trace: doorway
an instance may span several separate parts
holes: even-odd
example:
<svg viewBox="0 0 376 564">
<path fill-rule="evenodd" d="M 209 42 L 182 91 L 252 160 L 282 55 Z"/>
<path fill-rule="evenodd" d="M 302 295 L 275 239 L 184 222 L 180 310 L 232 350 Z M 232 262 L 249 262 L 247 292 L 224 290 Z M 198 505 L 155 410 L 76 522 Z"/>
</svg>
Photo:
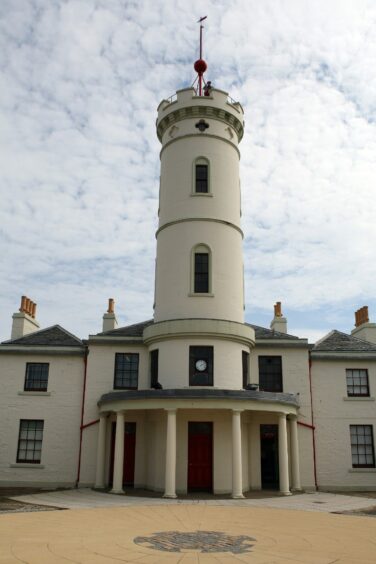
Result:
<svg viewBox="0 0 376 564">
<path fill-rule="evenodd" d="M 130 487 L 134 487 L 135 456 L 136 438 L 136 422 L 125 422 L 124 437 L 124 454 L 123 477 L 123 485 Z M 110 462 L 110 478 L 109 482 L 112 486 L 114 463 L 115 444 L 116 428 L 116 422 L 112 422 Z"/>
<path fill-rule="evenodd" d="M 188 422 L 188 491 L 208 491 L 212 492 L 213 484 L 213 426 L 212 422 Z"/>
<path fill-rule="evenodd" d="M 279 472 L 278 449 L 278 425 L 260 425 L 261 453 L 261 480 L 263 489 L 279 489 Z"/>
</svg>

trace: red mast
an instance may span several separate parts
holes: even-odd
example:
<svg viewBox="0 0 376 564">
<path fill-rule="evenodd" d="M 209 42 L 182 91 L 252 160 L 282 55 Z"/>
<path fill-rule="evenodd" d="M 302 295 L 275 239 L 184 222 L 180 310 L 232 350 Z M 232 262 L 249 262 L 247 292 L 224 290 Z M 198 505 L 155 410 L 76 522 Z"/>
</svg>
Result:
<svg viewBox="0 0 376 564">
<path fill-rule="evenodd" d="M 202 57 L 202 31 L 204 27 L 202 23 L 208 16 L 204 16 L 199 19 L 197 23 L 200 23 L 200 35 L 199 54 L 199 58 L 194 64 L 194 68 L 198 75 L 198 90 L 199 96 L 202 96 L 202 90 L 203 74 L 207 69 L 207 65 L 205 61 Z"/>
</svg>

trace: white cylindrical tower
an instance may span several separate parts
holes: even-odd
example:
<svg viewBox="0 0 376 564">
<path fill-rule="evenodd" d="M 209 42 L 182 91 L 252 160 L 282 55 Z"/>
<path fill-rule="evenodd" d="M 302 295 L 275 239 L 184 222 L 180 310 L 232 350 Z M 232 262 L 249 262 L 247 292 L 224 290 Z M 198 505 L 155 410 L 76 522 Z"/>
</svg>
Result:
<svg viewBox="0 0 376 564">
<path fill-rule="evenodd" d="M 243 135 L 243 110 L 240 104 L 230 100 L 227 93 L 217 89 L 211 89 L 203 96 L 199 94 L 192 87 L 178 91 L 173 99 L 162 101 L 158 108 L 157 135 L 162 144 L 159 207 L 159 226 L 156 234 L 157 246 L 154 323 L 144 330 L 144 341 L 151 351 L 158 349 L 160 384 L 165 388 L 177 388 L 194 386 L 239 389 L 244 385 L 248 353 L 254 345 L 254 330 L 244 323 L 244 303 L 241 213 L 238 145 Z"/>
<path fill-rule="evenodd" d="M 242 323 L 244 319 L 242 232 L 240 226 L 240 216 L 239 143 L 243 134 L 243 111 L 240 104 L 229 101 L 227 93 L 212 88 L 210 96 L 197 96 L 193 88 L 177 91 L 176 100 L 162 102 L 158 108 L 157 133 L 162 144 L 161 163 L 159 226 L 157 233 L 157 258 L 155 304 L 155 322 L 180 318 L 203 318 L 230 320 Z"/>
</svg>

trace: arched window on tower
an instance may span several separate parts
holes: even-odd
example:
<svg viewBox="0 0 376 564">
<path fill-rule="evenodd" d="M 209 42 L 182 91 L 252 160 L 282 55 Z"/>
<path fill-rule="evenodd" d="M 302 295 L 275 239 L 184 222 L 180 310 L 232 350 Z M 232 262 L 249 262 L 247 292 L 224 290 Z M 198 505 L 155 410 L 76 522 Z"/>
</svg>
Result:
<svg viewBox="0 0 376 564">
<path fill-rule="evenodd" d="M 194 181 L 193 192 L 196 194 L 208 194 L 210 191 L 210 182 L 209 174 L 210 170 L 208 158 L 200 157 L 194 161 Z"/>
<path fill-rule="evenodd" d="M 211 291 L 211 252 L 208 246 L 202 244 L 195 246 L 192 252 L 192 289 L 194 294 L 209 294 Z"/>
</svg>

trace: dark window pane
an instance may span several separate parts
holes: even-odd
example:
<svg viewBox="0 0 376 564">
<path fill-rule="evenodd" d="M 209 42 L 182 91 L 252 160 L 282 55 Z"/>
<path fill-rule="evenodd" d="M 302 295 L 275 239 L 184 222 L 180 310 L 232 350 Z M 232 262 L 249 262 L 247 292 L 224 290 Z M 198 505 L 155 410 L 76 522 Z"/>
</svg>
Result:
<svg viewBox="0 0 376 564">
<path fill-rule="evenodd" d="M 206 165 L 196 165 L 196 170 L 195 189 L 196 193 L 208 193 L 208 166 Z"/>
<path fill-rule="evenodd" d="M 347 369 L 346 372 L 347 396 L 370 396 L 369 390 L 368 373 L 368 369 Z"/>
<path fill-rule="evenodd" d="M 138 377 L 139 355 L 138 353 L 116 353 L 115 358 L 115 366 L 114 389 L 138 389 Z"/>
<path fill-rule="evenodd" d="M 351 450 L 352 460 L 352 467 L 375 467 L 375 463 L 374 448 L 372 426 L 370 425 L 350 425 Z"/>
<path fill-rule="evenodd" d="M 213 386 L 213 347 L 191 346 L 189 350 L 189 384 L 192 386 Z"/>
<path fill-rule="evenodd" d="M 155 386 L 158 382 L 158 361 L 159 353 L 158 349 L 150 352 L 150 363 L 151 383 L 151 387 Z"/>
<path fill-rule="evenodd" d="M 242 351 L 242 369 L 243 375 L 242 373 L 243 379 L 243 388 L 245 389 L 248 383 L 248 373 L 249 357 L 249 353 Z"/>
<path fill-rule="evenodd" d="M 283 391 L 282 378 L 282 358 L 279 356 L 259 356 L 259 387 L 260 391 L 281 392 Z"/>
<path fill-rule="evenodd" d="M 195 253 L 194 260 L 195 258 L 194 283 L 194 293 L 209 293 L 209 253 Z"/>
<path fill-rule="evenodd" d="M 19 436 L 17 454 L 17 462 L 39 463 L 41 459 L 42 438 L 43 434 L 44 420 L 21 420 L 20 423 Z"/>
<path fill-rule="evenodd" d="M 47 391 L 48 381 L 49 363 L 27 363 L 26 368 L 24 391 Z"/>
</svg>

